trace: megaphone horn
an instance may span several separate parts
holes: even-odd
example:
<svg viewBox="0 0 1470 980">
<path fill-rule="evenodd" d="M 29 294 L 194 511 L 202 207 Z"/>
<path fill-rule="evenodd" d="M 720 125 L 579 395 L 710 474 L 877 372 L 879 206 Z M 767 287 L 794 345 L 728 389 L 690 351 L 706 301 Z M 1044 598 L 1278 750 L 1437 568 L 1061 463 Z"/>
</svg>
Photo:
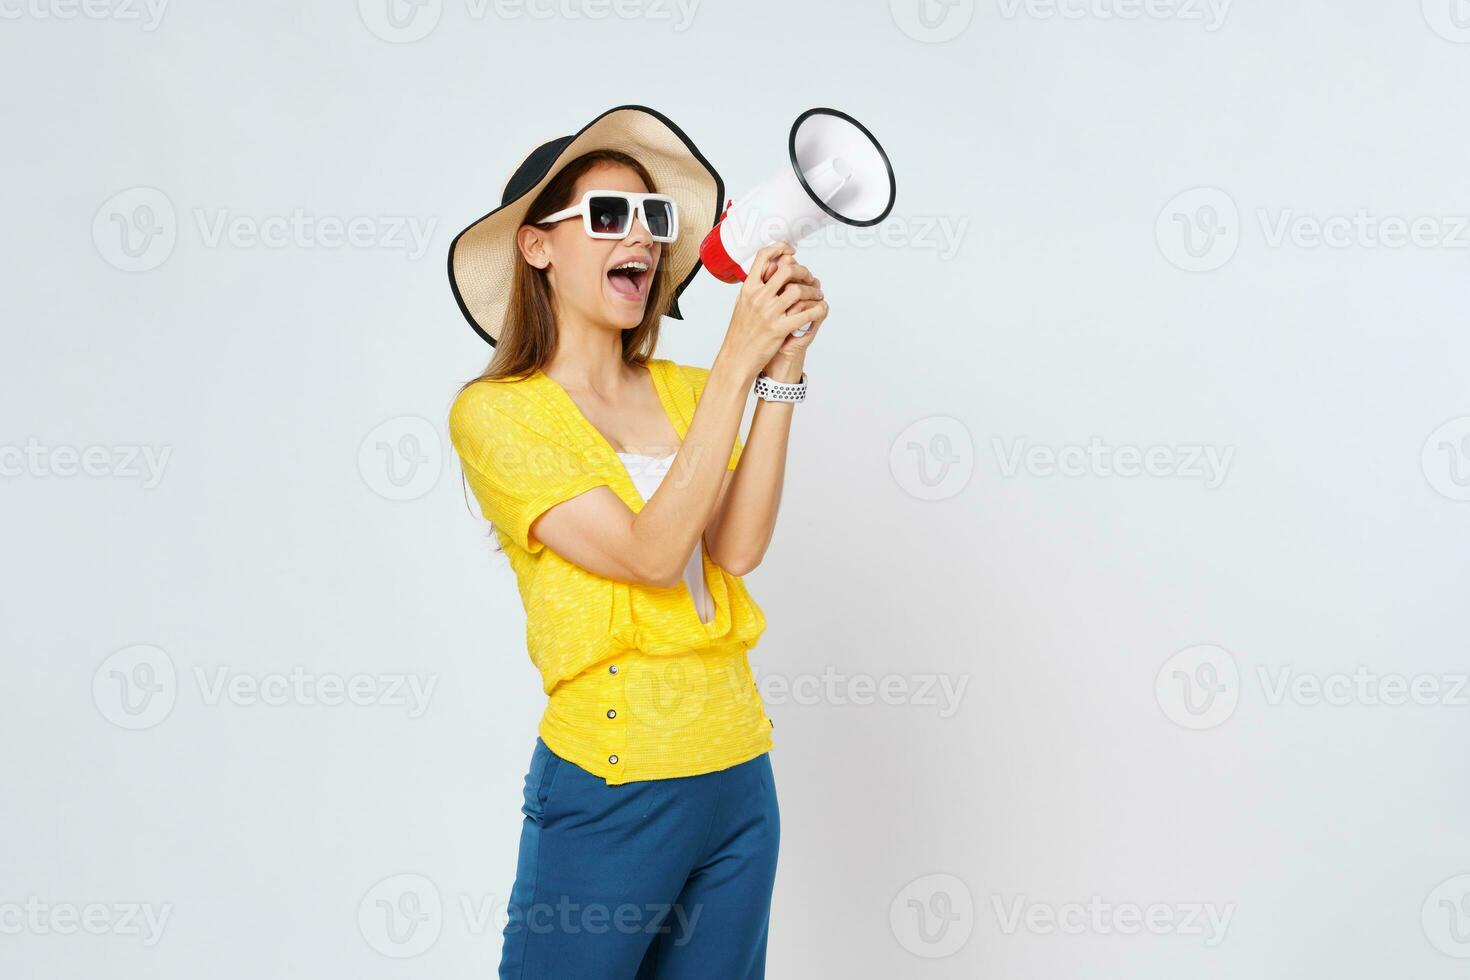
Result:
<svg viewBox="0 0 1470 980">
<path fill-rule="evenodd" d="M 896 180 L 886 153 L 871 132 L 851 116 L 835 109 L 818 107 L 803 112 L 792 125 L 788 140 L 788 161 L 748 193 L 732 200 L 700 245 L 701 263 L 720 280 L 736 284 L 748 278 L 750 261 L 761 248 L 777 242 L 794 243 L 835 222 L 860 227 L 874 226 L 890 214 L 896 194 Z"/>
</svg>

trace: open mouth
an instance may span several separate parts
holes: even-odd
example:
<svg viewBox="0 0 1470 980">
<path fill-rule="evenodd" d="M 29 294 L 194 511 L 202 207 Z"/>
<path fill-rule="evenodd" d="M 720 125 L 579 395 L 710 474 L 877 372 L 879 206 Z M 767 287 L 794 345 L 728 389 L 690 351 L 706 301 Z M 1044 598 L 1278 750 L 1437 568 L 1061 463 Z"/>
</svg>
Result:
<svg viewBox="0 0 1470 980">
<path fill-rule="evenodd" d="M 610 269 L 607 274 L 610 287 L 617 296 L 632 302 L 642 302 L 646 297 L 647 285 L 653 273 L 649 264 L 638 260 L 630 260 Z"/>
</svg>

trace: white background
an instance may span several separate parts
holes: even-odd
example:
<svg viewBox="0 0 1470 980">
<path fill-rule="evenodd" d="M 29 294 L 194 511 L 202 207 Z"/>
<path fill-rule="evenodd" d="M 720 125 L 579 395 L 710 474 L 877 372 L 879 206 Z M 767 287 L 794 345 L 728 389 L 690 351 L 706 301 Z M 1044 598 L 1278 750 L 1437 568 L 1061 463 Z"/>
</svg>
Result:
<svg viewBox="0 0 1470 980">
<path fill-rule="evenodd" d="M 1470 9 L 1462 2 L 1103 0 L 816 4 L 580 0 L 487 6 L 473 0 L 327 2 L 142 3 L 0 0 L 0 80 L 5 84 L 0 379 L 0 763 L 0 972 L 9 977 L 481 977 L 493 975 L 519 831 L 522 781 L 543 702 L 511 573 L 467 502 L 443 425 L 452 394 L 490 355 L 454 307 L 443 264 L 451 236 L 497 204 L 505 178 L 530 148 L 624 101 L 655 106 L 683 126 L 738 194 L 781 162 L 789 121 L 814 104 L 851 111 L 883 140 L 899 179 L 887 240 L 838 233 L 800 248 L 834 307 L 809 357 L 775 546 L 747 581 L 770 623 L 752 658 L 772 715 L 783 837 L 768 956 L 770 978 L 1445 978 L 1462 976 L 1470 951 L 1466 587 L 1470 564 L 1469 209 Z M 735 291 L 702 274 L 665 330 L 658 356 L 708 365 Z M 322 704 L 322 686 L 362 677 L 367 703 Z M 1154 453 L 1152 471 L 1120 475 L 1118 450 Z M 308 683 L 277 698 L 251 692 L 297 670 Z M 430 686 L 420 704 L 391 689 L 404 676 Z M 294 214 L 310 229 L 283 241 L 269 235 Z M 343 245 L 332 228 L 357 218 L 364 237 Z M 88 474 L 67 456 L 94 447 Z"/>
</svg>

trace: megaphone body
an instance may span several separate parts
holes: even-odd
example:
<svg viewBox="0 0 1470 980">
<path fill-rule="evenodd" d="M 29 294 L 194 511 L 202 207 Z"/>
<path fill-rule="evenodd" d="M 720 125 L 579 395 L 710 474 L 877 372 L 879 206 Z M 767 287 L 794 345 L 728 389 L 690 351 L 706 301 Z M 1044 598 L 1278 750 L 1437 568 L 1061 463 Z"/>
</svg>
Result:
<svg viewBox="0 0 1470 980">
<path fill-rule="evenodd" d="M 801 114 L 791 126 L 788 142 L 788 158 L 778 170 L 747 193 L 732 200 L 701 244 L 700 257 L 705 268 L 724 282 L 739 283 L 754 272 L 749 263 L 761 248 L 778 242 L 795 243 L 834 223 L 863 227 L 879 224 L 892 210 L 897 185 L 887 156 L 874 136 L 853 117 L 831 108 L 812 108 Z M 794 333 L 802 335 L 811 325 L 806 324 Z"/>
</svg>

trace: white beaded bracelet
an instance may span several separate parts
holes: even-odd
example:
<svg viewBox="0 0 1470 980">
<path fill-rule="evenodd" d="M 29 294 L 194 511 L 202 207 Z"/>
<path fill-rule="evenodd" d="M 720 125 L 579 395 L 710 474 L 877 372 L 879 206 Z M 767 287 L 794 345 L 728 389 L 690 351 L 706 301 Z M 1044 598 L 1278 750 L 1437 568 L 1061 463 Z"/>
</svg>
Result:
<svg viewBox="0 0 1470 980">
<path fill-rule="evenodd" d="M 807 393 L 807 376 L 804 370 L 798 383 L 778 382 L 766 376 L 763 372 L 758 374 L 753 390 L 757 397 L 772 401 L 793 402 L 805 401 Z"/>
</svg>

